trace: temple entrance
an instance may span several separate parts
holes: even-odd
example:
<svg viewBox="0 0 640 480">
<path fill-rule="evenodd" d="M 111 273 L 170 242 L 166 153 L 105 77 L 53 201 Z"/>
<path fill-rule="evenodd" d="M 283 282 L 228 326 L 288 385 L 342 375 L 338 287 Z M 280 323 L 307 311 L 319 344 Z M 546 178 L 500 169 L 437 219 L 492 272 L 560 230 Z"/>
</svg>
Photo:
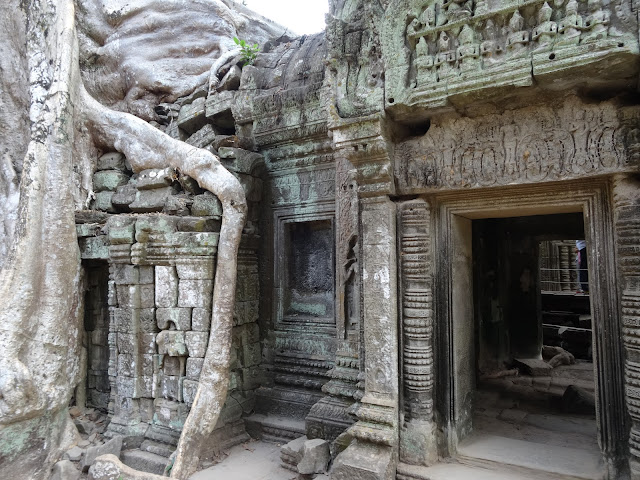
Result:
<svg viewBox="0 0 640 480">
<path fill-rule="evenodd" d="M 599 202 L 607 201 L 586 189 L 551 195 L 533 190 L 526 195 L 506 193 L 487 201 L 488 194 L 439 202 L 437 225 L 439 248 L 436 269 L 450 280 L 438 286 L 440 328 L 438 354 L 444 360 L 438 368 L 439 394 L 435 401 L 441 416 L 448 422 L 440 453 L 467 464 L 499 465 L 529 474 L 536 470 L 546 478 L 621 479 L 617 457 L 624 447 L 608 430 L 610 425 L 625 425 L 610 408 L 599 407 L 622 398 L 618 326 L 616 322 L 614 285 L 604 280 L 613 267 L 611 227 Z M 588 266 L 581 277 L 575 249 L 583 246 Z"/>
<path fill-rule="evenodd" d="M 591 321 L 587 275 L 583 275 L 584 291 L 579 280 L 576 246 L 584 246 L 584 226 L 582 213 L 479 219 L 472 221 L 472 250 L 474 306 L 475 380 L 471 433 L 459 444 L 458 452 L 466 458 L 499 461 L 533 469 L 545 458 L 543 469 L 552 473 L 583 478 L 602 478 L 602 468 L 595 414 L 595 392 Z M 586 248 L 579 253 L 586 256 Z"/>
</svg>

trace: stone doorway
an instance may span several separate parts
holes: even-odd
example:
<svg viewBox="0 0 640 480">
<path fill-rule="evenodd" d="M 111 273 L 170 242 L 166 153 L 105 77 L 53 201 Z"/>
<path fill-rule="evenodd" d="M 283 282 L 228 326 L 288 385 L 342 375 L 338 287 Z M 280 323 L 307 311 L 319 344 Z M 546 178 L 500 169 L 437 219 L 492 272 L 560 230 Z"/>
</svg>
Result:
<svg viewBox="0 0 640 480">
<path fill-rule="evenodd" d="M 615 292 L 613 242 L 607 186 L 594 184 L 592 190 L 581 185 L 554 194 L 539 188 L 504 190 L 498 195 L 479 192 L 463 198 L 440 198 L 437 202 L 437 237 L 436 276 L 446 280 L 436 286 L 438 357 L 443 360 L 437 367 L 436 410 L 446 423 L 440 447 L 441 454 L 458 457 L 460 461 L 505 463 L 531 469 L 536 463 L 551 476 L 553 471 L 561 478 L 621 478 L 624 429 L 623 385 L 621 373 L 621 350 Z M 512 284 L 519 288 L 526 285 L 532 293 L 526 297 L 507 290 L 503 293 L 513 296 L 514 305 L 521 311 L 518 320 L 521 324 L 515 329 L 506 319 L 493 335 L 493 343 L 480 335 L 477 319 L 491 310 L 492 303 L 473 302 L 474 285 L 481 290 L 489 288 L 487 278 L 482 278 L 482 268 L 474 268 L 474 264 L 491 263 L 491 254 L 477 255 L 478 232 L 495 230 L 496 225 L 519 224 L 522 231 L 544 224 L 548 235 L 556 225 L 556 240 L 579 238 L 583 222 L 591 258 L 598 254 L 598 265 L 590 270 L 591 295 L 593 320 L 594 398 L 597 412 L 593 424 L 580 423 L 576 429 L 590 438 L 590 448 L 572 452 L 567 450 L 559 457 L 574 476 L 566 477 L 568 469 L 554 469 L 545 458 L 559 450 L 547 441 L 538 442 L 538 446 L 511 440 L 504 442 L 488 436 L 485 443 L 473 443 L 486 424 L 474 417 L 479 405 L 496 404 L 496 398 L 479 389 L 481 368 L 516 358 L 532 358 L 540 354 L 543 342 L 539 272 L 536 257 L 540 249 L 539 238 L 522 233 L 520 240 L 528 239 L 535 261 L 523 276 L 525 255 L 512 258 L 511 263 L 521 271 Z M 560 426 L 561 420 L 542 416 L 535 419 Z M 511 424 L 516 426 L 518 412 L 509 411 L 504 415 L 512 415 Z M 498 256 L 501 250 L 494 239 L 489 241 Z M 517 462 L 526 455 L 528 462 Z"/>
<path fill-rule="evenodd" d="M 491 460 L 533 469 L 539 467 L 547 472 L 584 478 L 603 478 L 603 466 L 597 439 L 594 370 L 591 352 L 592 335 L 589 296 L 576 290 L 575 241 L 584 242 L 584 225 L 582 212 L 472 220 L 472 258 L 474 302 L 475 386 L 471 433 L 458 445 L 458 454 L 468 462 Z M 545 457 L 545 465 L 539 465 L 541 454 Z"/>
</svg>

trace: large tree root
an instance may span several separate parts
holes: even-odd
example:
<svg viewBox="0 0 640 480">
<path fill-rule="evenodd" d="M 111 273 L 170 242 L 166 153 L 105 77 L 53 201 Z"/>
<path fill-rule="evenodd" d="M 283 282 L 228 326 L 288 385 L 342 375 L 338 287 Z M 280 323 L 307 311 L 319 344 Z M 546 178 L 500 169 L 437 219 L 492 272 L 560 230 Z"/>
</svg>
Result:
<svg viewBox="0 0 640 480">
<path fill-rule="evenodd" d="M 201 187 L 214 193 L 222 203 L 223 215 L 218 247 L 217 264 L 213 295 L 213 306 L 211 328 L 207 350 L 195 399 L 185 423 L 177 448 L 171 478 L 186 479 L 197 470 L 201 447 L 214 429 L 228 392 L 230 351 L 232 339 L 232 320 L 234 307 L 237 270 L 237 254 L 246 217 L 247 206 L 244 192 L 238 180 L 222 166 L 218 158 L 209 152 L 173 139 L 137 117 L 124 113 L 111 110 L 101 105 L 82 88 L 80 104 L 89 129 L 97 140 L 125 154 L 134 171 L 172 166 L 195 179 Z"/>
</svg>

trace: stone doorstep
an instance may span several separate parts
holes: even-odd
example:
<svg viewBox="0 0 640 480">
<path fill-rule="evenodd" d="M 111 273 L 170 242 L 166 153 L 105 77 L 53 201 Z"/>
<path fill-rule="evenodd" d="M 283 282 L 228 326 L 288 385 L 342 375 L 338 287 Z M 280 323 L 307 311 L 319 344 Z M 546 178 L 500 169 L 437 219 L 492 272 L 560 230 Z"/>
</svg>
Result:
<svg viewBox="0 0 640 480">
<path fill-rule="evenodd" d="M 400 480 L 576 480 L 576 477 L 572 477 L 553 475 L 546 472 L 539 472 L 498 464 L 469 465 L 455 462 L 449 463 L 441 463 L 428 467 L 423 467 L 399 463 L 397 470 L 397 479 Z"/>
<path fill-rule="evenodd" d="M 458 446 L 458 455 L 457 459 L 460 463 L 473 467 L 485 467 L 506 466 L 524 469 L 525 473 L 545 474 L 544 478 L 551 480 L 559 479 L 572 480 L 578 479 L 585 480 L 599 480 L 605 477 L 605 467 L 601 457 L 598 453 L 578 448 L 564 447 L 556 445 L 549 445 L 488 434 L 472 434 Z"/>
<path fill-rule="evenodd" d="M 278 443 L 285 444 L 293 440 L 305 435 L 305 423 L 304 419 L 294 419 L 272 415 L 254 414 L 244 419 L 247 431 L 253 438 L 257 438 L 270 443 Z"/>
</svg>

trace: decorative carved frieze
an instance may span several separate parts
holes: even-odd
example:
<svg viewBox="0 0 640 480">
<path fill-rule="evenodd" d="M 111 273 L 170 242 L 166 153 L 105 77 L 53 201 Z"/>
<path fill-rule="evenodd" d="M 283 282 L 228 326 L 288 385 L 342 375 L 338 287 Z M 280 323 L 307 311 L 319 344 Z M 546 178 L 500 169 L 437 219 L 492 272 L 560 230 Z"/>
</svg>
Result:
<svg viewBox="0 0 640 480">
<path fill-rule="evenodd" d="M 399 0 L 388 11 L 389 35 L 385 36 L 391 81 L 386 93 L 386 105 L 403 104 L 437 107 L 447 105 L 449 98 L 483 90 L 489 91 L 511 86 L 527 86 L 536 82 L 553 81 L 559 71 L 574 69 L 573 75 L 593 75 L 610 80 L 637 75 L 634 59 L 638 57 L 637 20 L 629 0 L 616 0 L 608 4 L 599 0 L 580 2 L 573 0 L 538 0 L 491 2 L 480 0 L 476 2 L 461 0 L 430 0 L 426 2 Z M 600 69 L 600 62 L 606 62 L 606 69 Z M 399 15 L 404 16 L 405 22 L 395 19 Z"/>
<path fill-rule="evenodd" d="M 452 189 L 554 181 L 637 169 L 637 157 L 629 153 L 638 151 L 638 125 L 626 120 L 620 121 L 621 111 L 626 113 L 622 116 L 638 119 L 640 112 L 637 108 L 617 109 L 613 104 L 587 105 L 574 98 L 568 98 L 560 108 L 530 107 L 509 111 L 498 117 L 484 117 L 472 118 L 449 115 L 434 118 L 426 135 L 402 143 L 396 149 L 396 173 L 400 190 L 405 194 L 429 189 Z"/>
</svg>

